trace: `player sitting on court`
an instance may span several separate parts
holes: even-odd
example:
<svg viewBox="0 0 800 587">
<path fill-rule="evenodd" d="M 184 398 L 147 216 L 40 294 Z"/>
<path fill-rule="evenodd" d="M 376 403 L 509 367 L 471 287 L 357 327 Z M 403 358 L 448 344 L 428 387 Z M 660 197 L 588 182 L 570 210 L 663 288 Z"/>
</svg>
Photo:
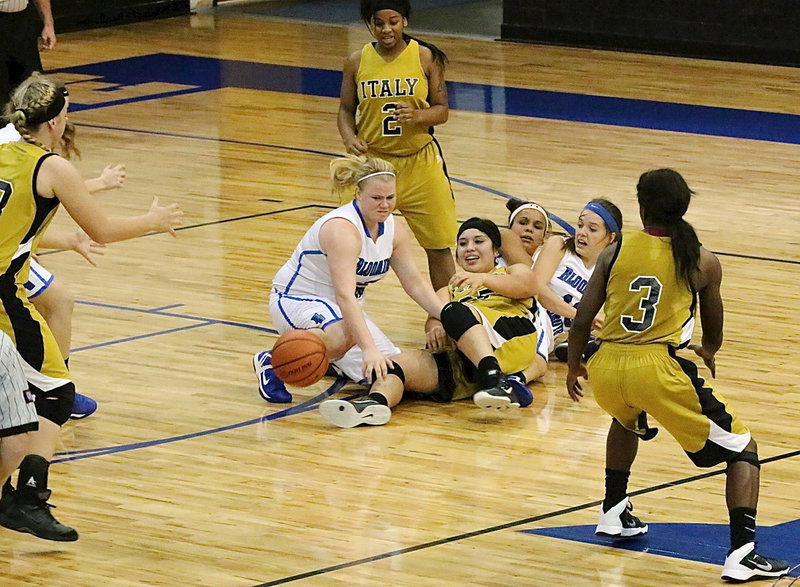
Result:
<svg viewBox="0 0 800 587">
<path fill-rule="evenodd" d="M 405 292 L 429 315 L 439 317 L 443 305 L 430 283 L 419 273 L 413 255 L 410 237 L 403 225 L 396 223 L 393 214 L 396 198 L 396 174 L 393 166 L 382 159 L 350 156 L 332 160 L 330 168 L 334 196 L 349 193 L 353 199 L 317 220 L 307 231 L 289 259 L 274 277 L 270 297 L 270 311 L 273 323 L 281 334 L 294 329 L 310 330 L 322 340 L 333 365 L 354 382 L 384 378 L 393 368 L 392 358 L 401 352 L 369 317 L 364 310 L 367 286 L 381 280 L 392 269 Z M 289 403 L 293 398 L 273 369 L 270 350 L 254 355 L 254 367 L 259 380 L 259 392 L 262 398 L 271 403 Z"/>
<path fill-rule="evenodd" d="M 369 395 L 353 400 L 327 400 L 320 405 L 321 414 L 338 427 L 351 427 L 360 424 L 383 424 L 389 420 L 390 408 L 398 404 L 405 392 L 415 392 L 435 401 L 444 402 L 471 397 L 480 408 L 501 409 L 529 406 L 534 398 L 526 383 L 542 376 L 546 370 L 546 362 L 539 349 L 539 339 L 531 313 L 534 278 L 529 266 L 520 264 L 496 268 L 495 260 L 500 244 L 500 231 L 493 222 L 472 217 L 461 225 L 458 235 L 456 260 L 461 269 L 453 277 L 449 286 L 438 291 L 441 299 L 448 302 L 442 311 L 441 320 L 446 332 L 456 342 L 457 350 L 444 350 L 437 334 L 438 320 L 428 319 L 428 347 L 440 352 L 406 351 L 392 358 L 394 367 L 387 376 L 372 385 Z"/>
</svg>

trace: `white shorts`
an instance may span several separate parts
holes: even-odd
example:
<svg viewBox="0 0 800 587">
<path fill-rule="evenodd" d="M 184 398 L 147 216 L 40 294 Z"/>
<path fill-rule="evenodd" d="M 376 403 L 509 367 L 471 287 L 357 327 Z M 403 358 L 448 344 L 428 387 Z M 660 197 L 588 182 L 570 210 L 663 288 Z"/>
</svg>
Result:
<svg viewBox="0 0 800 587">
<path fill-rule="evenodd" d="M 0 437 L 12 436 L 26 432 L 37 430 L 39 426 L 34 402 L 35 398 L 29 389 L 23 370 L 23 361 L 10 338 L 4 332 L 0 331 Z"/>
<path fill-rule="evenodd" d="M 534 321 L 535 327 L 539 336 L 539 342 L 537 346 L 537 353 L 549 362 L 549 357 L 555 348 L 555 340 L 551 320 L 547 311 L 537 302 L 537 315 Z"/>
<path fill-rule="evenodd" d="M 301 298 L 278 293 L 273 290 L 270 296 L 270 311 L 273 323 L 280 335 L 292 329 L 300 329 L 325 328 L 332 324 L 342 320 L 342 314 L 335 301 L 321 298 Z M 358 382 L 363 382 L 362 369 L 362 351 L 356 344 L 340 358 L 332 362 L 342 373 L 352 380 Z M 389 357 L 396 355 L 401 352 L 364 312 L 364 318 L 371 335 L 378 349 L 384 356 Z"/>
<path fill-rule="evenodd" d="M 54 280 L 54 275 L 46 269 L 34 259 L 30 259 L 30 272 L 28 280 L 24 285 L 29 300 L 32 299 L 44 292 Z"/>
</svg>

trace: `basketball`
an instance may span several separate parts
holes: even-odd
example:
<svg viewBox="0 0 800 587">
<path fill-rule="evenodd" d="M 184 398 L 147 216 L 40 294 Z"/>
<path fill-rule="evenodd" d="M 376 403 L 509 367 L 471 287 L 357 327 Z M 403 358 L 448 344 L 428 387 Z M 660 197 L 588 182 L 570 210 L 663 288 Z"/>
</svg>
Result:
<svg viewBox="0 0 800 587">
<path fill-rule="evenodd" d="M 319 381 L 325 374 L 329 365 L 329 361 L 325 346 L 320 338 L 307 330 L 292 330 L 280 336 L 273 347 L 272 352 L 272 365 L 274 373 L 285 383 L 296 386 L 303 387 L 309 386 Z"/>
</svg>

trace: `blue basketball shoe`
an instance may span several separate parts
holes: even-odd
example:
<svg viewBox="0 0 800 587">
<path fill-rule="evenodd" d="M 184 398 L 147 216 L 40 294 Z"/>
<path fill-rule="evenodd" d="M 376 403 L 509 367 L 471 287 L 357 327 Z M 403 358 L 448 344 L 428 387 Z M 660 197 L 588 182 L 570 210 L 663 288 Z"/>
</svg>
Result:
<svg viewBox="0 0 800 587">
<path fill-rule="evenodd" d="M 530 406 L 533 401 L 533 395 L 526 383 L 517 375 L 508 375 L 507 381 L 518 401 L 521 408 Z"/>
<path fill-rule="evenodd" d="M 286 388 L 284 384 L 273 372 L 271 361 L 271 353 L 269 350 L 254 354 L 253 361 L 254 370 L 258 378 L 259 394 L 266 401 L 272 403 L 290 403 L 292 400 L 292 395 Z"/>
<path fill-rule="evenodd" d="M 96 401 L 89 397 L 75 392 L 70 419 L 82 419 L 87 417 L 94 413 L 98 406 Z"/>
</svg>

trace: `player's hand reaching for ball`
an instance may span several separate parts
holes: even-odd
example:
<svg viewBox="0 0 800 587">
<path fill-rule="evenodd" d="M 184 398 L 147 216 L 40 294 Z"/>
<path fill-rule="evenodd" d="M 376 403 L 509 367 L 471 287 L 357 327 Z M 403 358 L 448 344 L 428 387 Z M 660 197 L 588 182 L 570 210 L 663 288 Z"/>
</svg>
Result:
<svg viewBox="0 0 800 587">
<path fill-rule="evenodd" d="M 148 212 L 152 225 L 152 230 L 160 232 L 169 232 L 172 236 L 176 236 L 174 228 L 182 224 L 183 213 L 180 209 L 179 205 L 175 203 L 164 206 L 160 206 L 158 197 L 154 197 Z"/>
<path fill-rule="evenodd" d="M 83 256 L 91 265 L 96 266 L 96 264 L 92 257 L 93 254 L 102 255 L 104 254 L 105 245 L 96 242 L 89 237 L 80 227 L 74 234 L 74 241 L 72 247 L 73 250 Z"/>
<path fill-rule="evenodd" d="M 123 185 L 126 177 L 126 169 L 124 164 L 109 164 L 101 171 L 100 178 L 103 185 L 103 189 L 112 189 L 124 186 Z"/>
</svg>

